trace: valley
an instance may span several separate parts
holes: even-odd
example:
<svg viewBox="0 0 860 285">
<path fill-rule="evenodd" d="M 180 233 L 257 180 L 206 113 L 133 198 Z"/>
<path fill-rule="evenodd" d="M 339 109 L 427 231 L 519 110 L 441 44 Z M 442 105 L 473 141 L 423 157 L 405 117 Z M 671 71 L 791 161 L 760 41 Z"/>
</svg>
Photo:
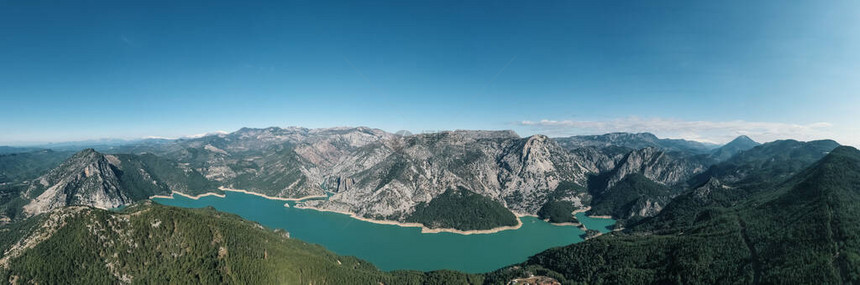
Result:
<svg viewBox="0 0 860 285">
<path fill-rule="evenodd" d="M 860 285 L 860 8 L 860 1 L 585 1 L 317 0 L 311 1 L 87 0 L 53 1 L 0 0 L 0 285 L 107 284 L 468 285 L 795 285 Z"/>
<path fill-rule="evenodd" d="M 553 225 L 532 217 L 520 217 L 523 226 L 513 229 L 502 229 L 490 232 L 472 234 L 430 231 L 417 225 L 397 225 L 356 219 L 344 214 L 295 207 L 298 202 L 288 201 L 289 207 L 284 207 L 284 202 L 238 192 L 226 192 L 225 197 L 209 196 L 192 199 L 177 194 L 171 199 L 153 198 L 158 204 L 191 208 L 214 207 L 217 211 L 229 212 L 271 228 L 288 230 L 292 238 L 321 245 L 337 254 L 353 256 L 369 261 L 382 270 L 396 270 L 403 269 L 429 271 L 446 269 L 472 273 L 488 272 L 510 264 L 522 262 L 535 253 L 552 247 L 565 245 L 582 241 L 585 232 L 578 227 Z M 607 226 L 612 224 L 612 220 L 587 218 L 581 213 L 585 226 L 608 232 Z"/>
<path fill-rule="evenodd" d="M 782 208 L 820 211 L 820 205 L 832 206 L 830 225 L 843 225 L 852 215 L 833 212 L 854 207 L 852 174 L 860 161 L 857 150 L 828 140 L 806 142 L 783 140 L 758 144 L 743 136 L 724 146 L 711 146 L 690 141 L 659 139 L 650 134 L 623 134 L 554 138 L 538 135 L 522 138 L 509 131 L 459 131 L 401 136 L 365 127 L 320 129 L 285 128 L 243 129 L 236 132 L 154 143 L 144 141 L 101 149 L 86 148 L 78 153 L 37 151 L 0 155 L 0 170 L 8 179 L 0 187 L 3 224 L 0 228 L 0 250 L 4 252 L 2 272 L 11 280 L 52 280 L 55 273 L 39 271 L 35 265 L 61 257 L 41 251 L 58 252 L 55 244 L 93 234 L 108 244 L 139 237 L 141 221 L 123 224 L 143 209 L 164 209 L 178 215 L 205 212 L 206 220 L 236 214 L 234 219 L 325 250 L 311 255 L 354 256 L 361 273 L 346 271 L 334 275 L 300 272 L 265 274 L 264 278 L 327 280 L 323 276 L 355 276 L 395 284 L 433 281 L 497 285 L 512 280 L 554 280 L 563 283 L 607 284 L 631 279 L 643 283 L 713 283 L 723 279 L 744 283 L 768 280 L 786 281 L 786 274 L 767 266 L 777 261 L 779 268 L 842 270 L 840 274 L 820 277 L 835 280 L 853 275 L 853 229 L 849 227 L 819 238 L 819 232 L 802 229 L 785 235 L 772 229 L 788 227 Z M 168 245 L 156 245 L 141 252 L 140 244 L 154 241 L 132 239 L 118 252 L 102 249 L 79 264 L 105 263 L 109 271 L 62 277 L 66 280 L 118 280 L 121 284 L 147 273 L 129 263 L 136 259 L 161 258 Z M 835 267 L 826 263 L 786 264 L 783 254 L 825 255 L 823 246 L 797 253 L 776 247 L 774 242 L 795 243 L 798 235 L 831 240 L 849 254 Z M 214 259 L 201 252 L 196 265 L 187 267 L 211 278 L 260 278 L 232 273 L 232 266 L 220 263 L 231 249 L 214 246 Z M 848 190 L 827 196 L 804 190 L 810 187 Z M 163 263 L 190 266 L 174 251 Z M 313 267 L 324 272 L 345 264 L 338 260 Z M 196 240 L 173 227 L 170 239 Z M 839 204 L 796 204 L 840 197 Z M 106 237 L 97 229 L 106 222 L 115 232 Z M 822 226 L 816 219 L 807 221 L 814 228 Z M 254 247 L 237 240 L 233 246 Z M 261 256 L 253 254 L 240 258 L 254 260 Z M 665 260 L 663 265 L 652 264 L 649 260 Z M 193 253 L 200 245 L 185 248 Z M 252 230 L 244 225 L 239 234 Z M 702 269 L 704 262 L 717 265 Z"/>
</svg>

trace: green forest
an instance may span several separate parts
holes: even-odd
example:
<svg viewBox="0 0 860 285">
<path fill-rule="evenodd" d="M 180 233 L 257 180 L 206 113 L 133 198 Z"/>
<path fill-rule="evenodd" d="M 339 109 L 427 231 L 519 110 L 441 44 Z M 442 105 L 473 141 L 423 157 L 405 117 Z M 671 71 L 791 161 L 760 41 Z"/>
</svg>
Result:
<svg viewBox="0 0 860 285">
<path fill-rule="evenodd" d="M 573 214 L 573 213 L 577 208 L 572 202 L 568 201 L 551 201 L 544 204 L 539 210 L 537 214 L 540 219 L 547 220 L 550 222 L 554 223 L 577 222 Z"/>
<path fill-rule="evenodd" d="M 143 201 L 120 212 L 114 212 L 86 207 L 69 207 L 17 225 L 21 230 L 0 230 L 0 244 L 6 248 L 23 234 L 51 232 L 50 237 L 8 262 L 8 267 L 0 269 L 1 279 L 22 283 L 51 284 L 114 284 L 118 283 L 201 284 L 456 284 L 482 284 L 484 276 L 447 271 L 426 272 L 410 271 L 381 272 L 368 262 L 356 258 L 335 255 L 320 246 L 289 238 L 287 233 L 281 230 L 272 230 L 233 215 L 210 209 L 186 209 L 163 206 Z M 34 226 L 39 219 L 52 219 L 60 223 L 41 227 Z"/>
<path fill-rule="evenodd" d="M 840 146 L 814 161 L 815 156 L 803 156 L 809 163 L 778 164 L 778 160 L 792 158 L 752 153 L 735 157 L 708 170 L 713 176 L 678 196 L 654 217 L 624 220 L 625 230 L 594 237 L 584 242 L 550 249 L 535 255 L 524 262 L 483 274 L 468 274 L 452 271 L 380 271 L 368 262 L 353 257 L 339 256 L 319 246 L 289 238 L 289 234 L 209 208 L 199 209 L 174 208 L 142 201 L 118 211 L 103 210 L 77 205 L 0 225 L 0 249 L 4 254 L 0 268 L 0 279 L 10 283 L 65 284 L 165 283 L 320 284 L 506 284 L 512 279 L 538 275 L 555 279 L 564 284 L 850 284 L 860 282 L 860 150 Z M 498 202 L 460 187 L 449 189 L 428 203 L 421 203 L 407 220 L 429 226 L 473 230 L 516 225 L 517 217 Z M 135 173 L 116 169 L 127 189 L 163 189 L 171 184 L 213 188 L 195 172 L 182 172 L 176 164 L 146 156 L 122 157 L 125 169 L 144 169 L 162 183 L 144 187 L 145 181 Z M 595 197 L 594 206 L 617 215 L 629 211 L 628 205 L 644 196 L 662 195 L 667 189 L 639 175 L 631 175 L 617 183 L 604 197 Z M 554 199 L 539 209 L 540 217 L 555 222 L 572 222 L 573 203 Z M 24 184 L 6 184 L 0 187 L 0 201 L 5 215 L 13 218 L 20 206 Z M 737 171 L 746 172 L 746 178 L 729 185 L 718 181 Z M 35 239 L 41 241 L 21 250 L 19 241 Z M 806 145 L 787 144 L 786 151 Z M 818 151 L 814 148 L 800 153 Z"/>
<path fill-rule="evenodd" d="M 726 207 L 706 207 L 699 211 L 685 211 L 675 213 L 669 208 L 655 218 L 643 220 L 631 231 L 606 235 L 585 242 L 548 250 L 534 256 L 516 268 L 531 267 L 552 272 L 566 283 L 609 284 L 839 284 L 860 282 L 860 151 L 849 147 L 841 147 L 834 150 L 825 158 L 776 187 L 764 190 L 736 206 Z M 656 221 L 662 222 L 674 218 L 694 220 L 691 225 L 653 231 L 649 224 Z"/>
<path fill-rule="evenodd" d="M 423 224 L 431 228 L 452 228 L 460 230 L 482 230 L 505 226 L 514 226 L 518 224 L 517 217 L 500 203 L 461 187 L 454 189 L 450 189 L 435 198 L 428 203 L 422 203 L 417 206 L 415 212 L 406 218 L 406 222 L 414 222 Z"/>
</svg>

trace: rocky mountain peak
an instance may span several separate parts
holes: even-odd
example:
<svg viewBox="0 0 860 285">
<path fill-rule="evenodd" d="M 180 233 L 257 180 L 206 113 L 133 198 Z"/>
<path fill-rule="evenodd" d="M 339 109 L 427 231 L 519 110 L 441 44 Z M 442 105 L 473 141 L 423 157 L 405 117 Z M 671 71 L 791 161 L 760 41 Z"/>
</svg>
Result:
<svg viewBox="0 0 860 285">
<path fill-rule="evenodd" d="M 753 140 L 749 137 L 745 135 L 740 135 L 728 143 L 730 144 L 734 143 L 738 144 L 740 143 L 749 144 L 759 144 Z"/>
<path fill-rule="evenodd" d="M 705 203 L 710 200 L 710 196 L 712 192 L 717 191 L 724 189 L 728 189 L 729 187 L 720 182 L 717 178 L 711 177 L 706 183 L 692 190 L 692 196 L 700 202 Z"/>
<path fill-rule="evenodd" d="M 130 198 L 120 191 L 120 182 L 108 157 L 92 149 L 86 149 L 77 153 L 47 174 L 35 180 L 24 194 L 28 198 L 34 199 L 23 208 L 26 215 L 33 215 L 69 205 L 88 205 L 101 208 L 114 208 L 129 202 Z"/>
<path fill-rule="evenodd" d="M 96 157 L 103 155 L 95 150 L 96 149 L 90 148 L 86 148 L 76 153 L 71 157 L 74 159 L 87 159 L 98 158 Z"/>
<path fill-rule="evenodd" d="M 649 179 L 664 185 L 675 185 L 682 183 L 696 174 L 700 173 L 705 170 L 708 165 L 708 161 L 692 156 L 677 152 L 667 152 L 655 147 L 648 147 L 632 151 L 618 162 L 608 178 L 606 187 L 610 188 L 630 174 L 634 173 L 638 173 L 643 175 Z"/>
<path fill-rule="evenodd" d="M 736 138 L 722 147 L 720 147 L 724 149 L 726 148 L 730 148 L 738 150 L 745 150 L 750 149 L 761 144 L 744 135 L 741 135 Z"/>
<path fill-rule="evenodd" d="M 532 136 L 527 139 L 523 146 L 522 151 L 522 159 L 523 163 L 527 164 L 535 162 L 539 160 L 546 161 L 548 162 L 550 154 L 549 146 L 546 143 L 550 140 L 547 136 L 538 134 Z"/>
</svg>

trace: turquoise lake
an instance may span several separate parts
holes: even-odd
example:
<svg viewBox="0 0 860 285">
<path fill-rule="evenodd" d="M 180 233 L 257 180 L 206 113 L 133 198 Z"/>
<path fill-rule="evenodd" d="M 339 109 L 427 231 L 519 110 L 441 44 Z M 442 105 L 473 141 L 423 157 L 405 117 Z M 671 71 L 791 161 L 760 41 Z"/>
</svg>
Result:
<svg viewBox="0 0 860 285">
<path fill-rule="evenodd" d="M 522 217 L 523 226 L 516 230 L 510 230 L 489 234 L 464 235 L 451 233 L 421 233 L 420 228 L 378 224 L 358 220 L 344 214 L 289 207 L 284 207 L 285 201 L 272 200 L 257 196 L 238 192 L 226 192 L 226 197 L 206 196 L 197 200 L 175 195 L 173 199 L 161 198 L 151 199 L 161 204 L 190 208 L 213 207 L 221 211 L 233 213 L 268 227 L 283 229 L 290 232 L 291 237 L 318 244 L 338 254 L 355 256 L 371 262 L 382 270 L 408 269 L 426 271 L 444 269 L 456 270 L 473 273 L 488 272 L 509 265 L 525 261 L 528 257 L 551 247 L 561 246 L 582 241 L 583 231 L 573 226 L 556 226 L 533 217 Z M 576 216 L 587 228 L 607 233 L 614 220 L 590 218 L 581 213 Z"/>
</svg>

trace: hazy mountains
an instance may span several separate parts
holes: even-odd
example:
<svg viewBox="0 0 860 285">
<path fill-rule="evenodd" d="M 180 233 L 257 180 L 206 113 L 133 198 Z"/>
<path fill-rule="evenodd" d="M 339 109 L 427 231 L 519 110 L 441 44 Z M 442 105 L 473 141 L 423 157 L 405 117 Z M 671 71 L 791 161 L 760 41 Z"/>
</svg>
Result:
<svg viewBox="0 0 860 285">
<path fill-rule="evenodd" d="M 723 161 L 730 158 L 736 154 L 743 151 L 747 150 L 759 145 L 759 143 L 754 141 L 748 137 L 743 135 L 736 138 L 730 142 L 716 149 L 711 152 L 711 158 L 712 158 L 718 161 Z"/>
<path fill-rule="evenodd" d="M 650 133 L 610 133 L 601 135 L 575 136 L 564 138 L 558 138 L 557 140 L 564 148 L 573 149 L 590 146 L 597 147 L 622 147 L 632 149 L 638 149 L 650 147 L 671 151 L 679 151 L 697 154 L 702 154 L 707 153 L 719 146 L 717 145 L 709 144 L 679 139 L 661 139 Z"/>
</svg>

